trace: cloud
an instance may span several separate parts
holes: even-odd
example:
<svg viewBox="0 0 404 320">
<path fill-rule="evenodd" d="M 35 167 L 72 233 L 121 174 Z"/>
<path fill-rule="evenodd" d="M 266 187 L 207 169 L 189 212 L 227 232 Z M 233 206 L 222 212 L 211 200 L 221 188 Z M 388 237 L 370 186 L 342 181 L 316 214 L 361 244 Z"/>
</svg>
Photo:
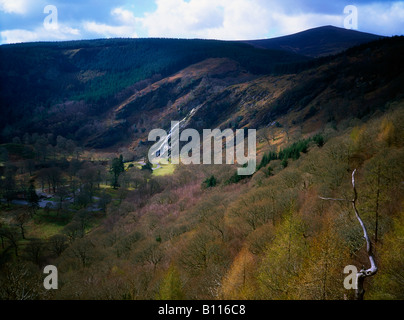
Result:
<svg viewBox="0 0 404 320">
<path fill-rule="evenodd" d="M 358 6 L 359 29 L 365 31 L 382 35 L 402 35 L 404 30 L 404 1 L 398 1 L 400 2 L 386 3 L 375 3 L 367 5 Z"/>
<path fill-rule="evenodd" d="M 110 11 L 110 14 L 118 25 L 111 25 L 103 23 L 99 23 L 94 21 L 83 21 L 75 24 L 77 27 L 71 27 L 67 24 L 60 24 L 60 18 L 56 29 L 46 28 L 42 24 L 33 30 L 17 29 L 5 30 L 0 32 L 1 38 L 1 43 L 13 43 L 39 41 L 51 41 L 74 40 L 85 38 L 91 38 L 91 35 L 95 35 L 108 38 L 115 37 L 137 37 L 136 30 L 136 26 L 137 18 L 129 11 L 122 8 L 115 8 Z"/>
<path fill-rule="evenodd" d="M 131 27 L 125 26 L 112 26 L 110 25 L 97 23 L 92 21 L 93 22 L 85 22 L 84 25 L 84 29 L 89 32 L 98 34 L 103 36 L 107 38 L 118 37 L 137 37 L 136 33 L 132 29 Z"/>
<path fill-rule="evenodd" d="M 107 38 L 116 37 L 137 37 L 136 29 L 137 19 L 132 12 L 119 7 L 111 10 L 111 14 L 119 25 L 110 25 L 102 23 L 98 23 L 94 21 L 84 21 L 83 26 L 84 30 L 88 32 L 97 34 Z"/>
<path fill-rule="evenodd" d="M 28 0 L 0 0 L 0 11 L 2 11 L 6 13 L 15 14 L 26 14 L 29 10 L 29 6 L 32 1 Z"/>
<path fill-rule="evenodd" d="M 255 34 L 265 27 L 266 9 L 259 5 L 248 0 L 190 0 L 189 2 L 181 0 L 156 0 L 157 9 L 154 12 L 146 14 L 140 21 L 150 37 L 186 37 L 190 38 L 194 37 L 205 38 L 225 38 L 232 39 L 249 37 L 251 34 Z"/>
<path fill-rule="evenodd" d="M 156 0 L 157 9 L 153 12 L 147 13 L 139 20 L 149 36 L 154 37 L 161 37 L 210 38 L 228 40 L 236 40 L 264 38 L 285 35 L 324 25 L 331 25 L 342 27 L 344 18 L 343 11 L 347 1 L 338 0 L 329 5 L 312 0 L 308 1 L 286 0 L 279 1 L 245 0 Z M 403 30 L 403 10 L 404 2 L 374 2 L 359 0 L 357 4 L 359 12 L 359 19 L 360 31 L 372 32 L 386 35 L 390 35 L 392 30 L 396 33 Z"/>
<path fill-rule="evenodd" d="M 343 17 L 340 15 L 323 15 L 310 13 L 308 14 L 298 14 L 293 16 L 289 16 L 283 13 L 274 13 L 271 20 L 273 24 L 274 28 L 271 36 L 278 36 L 287 35 L 295 33 L 315 27 L 327 25 L 342 26 Z"/>
<path fill-rule="evenodd" d="M 6 43 L 8 44 L 12 43 L 27 42 L 37 41 L 38 39 L 38 34 L 35 32 L 27 30 L 19 29 L 12 29 L 14 30 L 9 30 L 1 31 L 0 34 L 2 39 L 2 43 Z"/>
<path fill-rule="evenodd" d="M 230 40 L 242 40 L 275 37 L 289 34 L 324 25 L 343 27 L 344 16 L 343 9 L 348 3 L 353 3 L 358 7 L 359 21 L 359 31 L 374 33 L 384 35 L 402 34 L 404 29 L 404 1 L 392 1 L 356 0 L 352 2 L 344 0 L 336 0 L 327 2 L 315 0 L 179 0 L 154 0 L 155 5 L 141 5 L 147 0 L 82 0 L 78 3 L 65 0 L 53 0 L 49 2 L 45 0 L 0 0 L 0 26 L 2 39 L 1 43 L 47 40 L 64 40 L 121 37 L 154 37 L 199 38 Z M 60 27 L 54 33 L 44 29 L 42 24 L 45 17 L 43 11 L 44 5 L 53 3 L 58 9 Z"/>
<path fill-rule="evenodd" d="M 32 31 L 28 30 L 20 29 L 5 30 L 0 32 L 0 35 L 2 39 L 2 43 L 8 43 L 6 44 L 15 43 L 25 42 L 42 41 L 54 41 L 73 40 L 80 39 L 81 35 L 80 30 L 64 25 L 59 23 L 57 28 L 52 30 L 48 29 L 43 26 L 37 28 Z"/>
<path fill-rule="evenodd" d="M 303 13 L 299 11 L 291 14 L 289 9 L 283 5 L 281 1 L 274 1 L 270 2 L 259 0 L 156 0 L 157 8 L 154 12 L 145 14 L 144 18 L 140 19 L 149 36 L 156 37 L 189 37 L 212 38 L 228 40 L 237 40 L 267 37 L 271 35 L 282 35 L 325 24 L 335 24 L 341 22 L 341 14 L 337 15 L 314 13 Z"/>
</svg>

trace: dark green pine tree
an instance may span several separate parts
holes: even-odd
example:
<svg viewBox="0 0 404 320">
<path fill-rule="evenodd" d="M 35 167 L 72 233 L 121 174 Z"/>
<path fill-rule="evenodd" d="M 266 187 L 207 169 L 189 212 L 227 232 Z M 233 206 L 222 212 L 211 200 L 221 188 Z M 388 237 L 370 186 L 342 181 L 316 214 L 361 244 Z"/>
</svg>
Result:
<svg viewBox="0 0 404 320">
<path fill-rule="evenodd" d="M 32 214 L 36 214 L 36 210 L 39 206 L 39 197 L 36 192 L 36 190 L 34 185 L 34 181 L 32 180 L 28 189 L 27 195 L 27 199 L 30 205 L 31 211 L 32 209 Z"/>
<path fill-rule="evenodd" d="M 124 167 L 123 156 L 121 155 L 120 154 L 119 158 L 115 158 L 113 159 L 110 171 L 113 175 L 112 186 L 115 190 L 116 189 L 119 187 L 118 179 L 121 173 L 125 171 Z"/>
<path fill-rule="evenodd" d="M 148 160 L 145 165 L 142 166 L 141 170 L 148 171 L 152 172 L 153 170 L 152 171 L 153 166 L 152 165 Z"/>
<path fill-rule="evenodd" d="M 217 183 L 217 182 L 216 178 L 212 175 L 212 176 L 206 179 L 203 183 L 203 185 L 206 187 L 204 188 L 208 188 L 215 187 Z"/>
</svg>

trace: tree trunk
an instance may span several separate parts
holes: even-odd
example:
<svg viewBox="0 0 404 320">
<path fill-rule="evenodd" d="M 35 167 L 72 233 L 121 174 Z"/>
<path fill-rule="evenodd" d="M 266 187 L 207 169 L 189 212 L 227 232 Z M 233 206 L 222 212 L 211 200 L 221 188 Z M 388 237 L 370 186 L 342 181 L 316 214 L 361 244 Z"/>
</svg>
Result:
<svg viewBox="0 0 404 320">
<path fill-rule="evenodd" d="M 365 291 L 363 287 L 364 281 L 366 277 L 372 276 L 376 274 L 378 269 L 376 265 L 372 249 L 372 244 L 368 235 L 367 230 L 360 216 L 356 206 L 357 197 L 357 191 L 355 185 L 355 178 L 356 168 L 352 174 L 352 184 L 354 192 L 354 198 L 352 202 L 355 213 L 358 220 L 362 228 L 367 247 L 367 252 L 369 259 L 371 265 L 369 269 L 365 270 L 364 268 L 358 273 L 357 278 L 357 283 L 356 296 L 355 294 L 357 300 L 363 300 L 364 295 Z"/>
<path fill-rule="evenodd" d="M 370 269 L 364 269 L 364 266 L 358 273 L 356 277 L 356 283 L 355 300 L 363 300 L 364 294 L 365 293 L 364 286 L 364 282 L 365 278 L 372 276 L 376 274 L 378 270 L 377 265 L 376 265 L 372 248 L 372 244 L 368 235 L 367 230 L 361 218 L 357 209 L 356 204 L 358 196 L 355 184 L 355 174 L 357 170 L 355 169 L 352 174 L 352 185 L 354 193 L 354 199 L 352 200 L 341 199 L 327 198 L 319 197 L 323 200 L 340 201 L 346 201 L 351 202 L 357 219 L 359 222 L 362 228 L 367 247 L 367 253 L 369 258 L 370 264 Z"/>
<path fill-rule="evenodd" d="M 25 236 L 24 228 L 22 224 L 20 226 L 21 231 L 21 235 L 24 240 L 26 239 Z"/>
</svg>

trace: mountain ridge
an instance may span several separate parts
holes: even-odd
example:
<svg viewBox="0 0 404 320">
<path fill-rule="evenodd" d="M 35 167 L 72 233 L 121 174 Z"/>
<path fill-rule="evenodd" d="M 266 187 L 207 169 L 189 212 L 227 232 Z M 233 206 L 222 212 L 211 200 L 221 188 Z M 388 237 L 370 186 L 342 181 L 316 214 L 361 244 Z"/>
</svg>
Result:
<svg viewBox="0 0 404 320">
<path fill-rule="evenodd" d="M 183 118 L 193 109 L 197 110 L 189 122 L 197 129 L 213 126 L 230 126 L 234 128 L 254 125 L 261 126 L 275 119 L 270 115 L 282 115 L 296 104 L 303 109 L 326 88 L 325 84 L 333 83 L 326 77 L 333 77 L 332 72 L 315 85 L 316 77 L 311 76 L 334 61 L 347 61 L 345 55 L 316 59 L 285 51 L 254 48 L 247 43 L 201 40 L 131 39 L 114 39 L 109 40 L 79 41 L 36 45 L 32 43 L 0 47 L 0 55 L 8 54 L 8 60 L 4 59 L 0 63 L 2 130 L 3 140 L 9 140 L 27 130 L 42 133 L 51 132 L 77 141 L 85 146 L 99 148 L 111 147 L 119 143 L 128 143 L 134 146 L 144 140 L 144 133 L 152 127 L 167 127 L 169 118 Z M 367 49 L 378 48 L 384 44 L 376 42 Z M 307 78 L 294 76 L 306 70 Z M 253 82 L 264 75 L 264 82 Z"/>
<path fill-rule="evenodd" d="M 0 102 L 2 106 L 0 124 L 4 128 L 2 137 L 9 137 L 19 133 L 15 129 L 19 127 L 35 128 L 39 122 L 43 123 L 52 109 L 58 114 L 58 106 L 72 100 L 77 111 L 89 116 L 106 112 L 121 99 L 120 95 L 130 87 L 149 79 L 162 78 L 173 74 L 191 65 L 210 58 L 232 58 L 253 74 L 265 74 L 282 71 L 282 68 L 288 68 L 295 63 L 303 63 L 310 60 L 306 57 L 281 51 L 257 49 L 247 44 L 209 40 L 143 39 L 113 39 L 105 40 L 54 43 L 36 45 L 32 43 L 4 46 L 0 46 L 0 92 Z M 77 131 L 82 125 L 70 128 L 70 132 Z M 44 126 L 40 125 L 36 130 L 40 130 Z M 67 133 L 57 132 L 64 135 Z"/>
<path fill-rule="evenodd" d="M 384 108 L 386 103 L 397 98 L 400 94 L 400 84 L 403 80 L 403 69 L 400 63 L 400 54 L 403 50 L 403 38 L 397 38 L 373 43 L 352 49 L 318 66 L 295 74 L 258 76 L 250 75 L 231 59 L 209 59 L 187 68 L 169 77 L 150 84 L 114 108 L 110 119 L 116 123 L 108 129 L 115 133 L 116 128 L 126 123 L 128 135 L 132 137 L 131 146 L 136 149 L 139 145 L 143 147 L 147 137 L 148 128 L 169 128 L 171 120 L 180 120 L 192 113 L 187 120 L 187 125 L 198 130 L 205 128 L 235 129 L 244 128 L 261 128 L 278 121 L 289 127 L 300 127 L 307 133 L 330 122 L 340 122 L 349 117 L 361 118 L 370 116 L 375 112 Z M 101 147 L 104 143 L 99 136 L 92 138 L 90 134 L 90 146 Z M 109 133 L 104 133 L 103 137 L 110 137 Z M 197 75 L 195 69 L 200 70 Z"/>
<path fill-rule="evenodd" d="M 381 36 L 354 30 L 349 30 L 329 25 L 327 26 L 319 27 L 310 29 L 293 34 L 284 36 L 266 39 L 248 40 L 241 41 L 244 43 L 250 44 L 257 48 L 283 50 L 300 54 L 314 58 L 337 54 L 351 47 L 383 38 L 385 37 Z"/>
</svg>

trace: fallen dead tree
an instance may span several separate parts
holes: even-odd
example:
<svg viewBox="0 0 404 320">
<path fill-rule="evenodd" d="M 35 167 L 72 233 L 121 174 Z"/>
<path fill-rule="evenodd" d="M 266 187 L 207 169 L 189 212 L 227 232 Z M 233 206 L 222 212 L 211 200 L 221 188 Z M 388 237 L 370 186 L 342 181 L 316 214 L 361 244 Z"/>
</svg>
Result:
<svg viewBox="0 0 404 320">
<path fill-rule="evenodd" d="M 378 269 L 375 260 L 372 248 L 372 244 L 369 237 L 366 227 L 363 222 L 359 214 L 356 203 L 357 203 L 358 195 L 357 190 L 355 184 L 355 180 L 356 168 L 352 174 L 352 185 L 354 193 L 354 198 L 351 200 L 320 197 L 320 199 L 324 200 L 335 201 L 346 201 L 351 202 L 357 219 L 359 222 L 362 228 L 367 247 L 367 253 L 370 263 L 370 268 L 367 269 L 363 266 L 361 270 L 356 274 L 355 299 L 358 300 L 363 300 L 364 294 L 365 293 L 364 286 L 364 280 L 368 277 L 370 277 L 376 274 Z"/>
</svg>

